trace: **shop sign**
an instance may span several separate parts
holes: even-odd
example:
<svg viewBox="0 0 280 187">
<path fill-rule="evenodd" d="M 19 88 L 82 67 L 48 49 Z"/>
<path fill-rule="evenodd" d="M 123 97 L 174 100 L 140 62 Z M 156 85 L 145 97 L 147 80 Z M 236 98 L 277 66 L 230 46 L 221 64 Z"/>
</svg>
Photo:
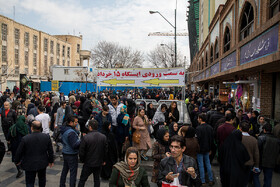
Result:
<svg viewBox="0 0 280 187">
<path fill-rule="evenodd" d="M 234 52 L 232 53 L 226 57 L 222 59 L 221 64 L 221 72 L 228 70 L 234 67 L 236 67 L 236 52 Z"/>
<path fill-rule="evenodd" d="M 245 45 L 241 47 L 240 56 L 240 63 L 241 65 L 256 59 L 273 53 L 277 51 L 278 47 L 278 40 L 279 24 L 276 25 L 261 35 Z"/>
<path fill-rule="evenodd" d="M 216 63 L 216 64 L 211 67 L 211 76 L 215 75 L 215 74 L 219 73 L 219 62 Z"/>
<path fill-rule="evenodd" d="M 53 80 L 52 82 L 51 80 L 51 85 L 52 91 L 59 91 L 59 81 L 55 80 Z"/>
<path fill-rule="evenodd" d="M 205 72 L 205 76 L 207 79 L 210 75 L 210 68 L 206 70 Z"/>
</svg>

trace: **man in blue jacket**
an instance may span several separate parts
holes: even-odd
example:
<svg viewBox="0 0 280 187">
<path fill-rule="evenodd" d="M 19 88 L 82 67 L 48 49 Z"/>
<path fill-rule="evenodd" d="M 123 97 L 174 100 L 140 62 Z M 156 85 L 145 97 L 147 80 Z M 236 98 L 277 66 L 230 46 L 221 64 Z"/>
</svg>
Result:
<svg viewBox="0 0 280 187">
<path fill-rule="evenodd" d="M 70 170 L 70 187 L 74 187 L 76 186 L 76 182 L 78 163 L 78 155 L 79 151 L 80 141 L 78 134 L 78 133 L 75 129 L 78 123 L 78 119 L 77 116 L 70 116 L 67 120 L 67 125 L 65 126 L 61 126 L 60 130 L 61 130 L 63 148 L 62 151 L 64 161 L 63 168 L 60 179 L 60 187 L 65 187 L 66 177 L 69 170 Z"/>
<path fill-rule="evenodd" d="M 101 112 L 96 116 L 95 115 L 95 119 L 98 123 L 98 131 L 102 133 L 102 128 L 103 124 L 107 121 L 111 123 L 112 123 L 112 118 L 109 112 L 109 108 L 108 106 L 104 106 Z"/>
</svg>

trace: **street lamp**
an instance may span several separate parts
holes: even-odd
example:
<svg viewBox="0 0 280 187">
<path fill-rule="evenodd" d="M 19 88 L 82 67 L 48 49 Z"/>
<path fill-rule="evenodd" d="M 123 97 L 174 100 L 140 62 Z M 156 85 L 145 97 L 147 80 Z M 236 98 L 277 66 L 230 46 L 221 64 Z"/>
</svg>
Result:
<svg viewBox="0 0 280 187">
<path fill-rule="evenodd" d="M 86 72 L 84 74 L 86 78 L 86 92 L 87 90 L 87 82 L 88 74 L 90 73 Z"/>
<path fill-rule="evenodd" d="M 177 7 L 177 1 L 176 1 L 175 16 L 175 25 L 174 25 L 169 21 L 158 11 L 149 11 L 150 14 L 154 14 L 157 13 L 174 28 L 175 42 L 175 68 L 177 65 L 177 31 L 176 22 L 176 18 L 177 12 L 176 14 L 177 10 L 176 11 Z"/>
</svg>

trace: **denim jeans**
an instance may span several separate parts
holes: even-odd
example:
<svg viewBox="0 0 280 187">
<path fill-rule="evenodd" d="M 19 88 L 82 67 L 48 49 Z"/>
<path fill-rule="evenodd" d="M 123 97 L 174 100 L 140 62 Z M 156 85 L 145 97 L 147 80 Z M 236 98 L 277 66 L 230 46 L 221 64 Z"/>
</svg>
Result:
<svg viewBox="0 0 280 187">
<path fill-rule="evenodd" d="M 69 170 L 70 170 L 70 187 L 75 187 L 76 185 L 77 172 L 78 164 L 78 155 L 69 155 L 63 154 L 63 156 L 64 162 L 62 171 L 60 179 L 60 187 L 65 187 L 66 178 Z"/>
<path fill-rule="evenodd" d="M 26 187 L 34 187 L 34 186 L 36 175 L 38 172 L 39 183 L 39 187 L 45 187 L 46 185 L 46 168 L 36 171 L 25 171 L 26 185 Z"/>
<path fill-rule="evenodd" d="M 93 174 L 94 180 L 94 187 L 100 187 L 100 177 L 101 167 L 92 167 L 86 166 L 84 163 L 83 168 L 81 173 L 80 180 L 78 186 L 79 187 L 84 187 L 87 180 L 90 175 Z"/>
<path fill-rule="evenodd" d="M 262 170 L 263 168 L 264 176 L 264 186 L 262 187 L 270 187 L 272 186 L 272 182 L 273 168 L 269 168 L 263 167 Z"/>
<path fill-rule="evenodd" d="M 202 183 L 205 183 L 205 176 L 204 167 L 204 163 L 206 164 L 207 174 L 208 172 L 209 181 L 213 181 L 213 175 L 211 170 L 211 166 L 209 156 L 209 151 L 208 153 L 202 154 L 198 154 L 197 157 L 198 165 L 200 173 L 200 178 Z"/>
</svg>

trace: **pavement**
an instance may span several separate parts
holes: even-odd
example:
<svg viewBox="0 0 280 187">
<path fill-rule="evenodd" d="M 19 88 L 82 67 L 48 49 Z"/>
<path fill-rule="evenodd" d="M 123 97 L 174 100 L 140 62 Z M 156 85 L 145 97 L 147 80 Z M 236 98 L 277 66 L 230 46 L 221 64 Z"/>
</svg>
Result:
<svg viewBox="0 0 280 187">
<path fill-rule="evenodd" d="M 25 187 L 25 179 L 24 175 L 18 179 L 16 177 L 17 171 L 15 165 L 11 161 L 11 155 L 6 154 L 0 166 L 0 187 Z M 56 153 L 56 157 L 54 167 L 50 168 L 47 168 L 47 187 L 55 187 L 59 186 L 60 177 L 63 165 L 63 161 L 59 155 L 61 153 Z M 215 182 L 215 187 L 219 187 L 221 186 L 219 174 L 219 167 L 217 161 L 218 160 L 214 160 L 212 164 L 212 169 Z M 144 161 L 140 164 L 145 168 L 147 172 L 149 177 L 149 181 L 151 181 L 153 161 Z M 278 187 L 280 183 L 280 173 L 274 173 L 272 183 L 272 187 Z M 85 187 L 93 187 L 93 177 L 89 177 Z M 82 165 L 80 162 L 78 167 L 77 184 L 79 180 L 82 168 Z M 108 187 L 109 185 L 108 181 L 101 180 L 101 187 Z M 3 133 L 1 128 L 0 130 L 0 139 L 5 142 Z M 66 182 L 66 186 L 69 186 L 69 173 Z M 260 177 L 261 184 L 263 184 L 263 174 L 261 174 Z M 156 187 L 156 185 L 150 182 L 151 187 Z M 151 157 L 151 150 L 146 154 Z M 38 186 L 38 179 L 36 179 L 36 186 Z"/>
</svg>

